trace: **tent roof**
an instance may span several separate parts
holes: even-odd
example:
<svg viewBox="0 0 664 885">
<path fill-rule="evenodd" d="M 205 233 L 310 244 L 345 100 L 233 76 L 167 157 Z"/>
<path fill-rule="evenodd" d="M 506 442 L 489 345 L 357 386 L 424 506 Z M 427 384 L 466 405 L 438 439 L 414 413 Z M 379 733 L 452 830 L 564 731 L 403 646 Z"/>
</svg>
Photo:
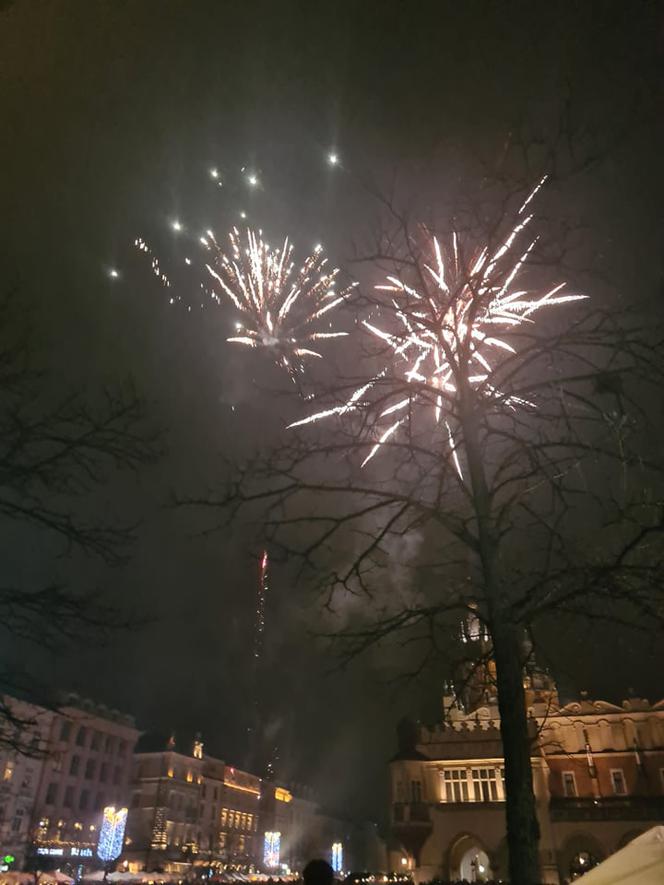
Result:
<svg viewBox="0 0 664 885">
<path fill-rule="evenodd" d="M 664 826 L 657 826 L 639 836 L 578 880 L 583 885 L 634 885 L 660 885 L 664 880 Z"/>
</svg>

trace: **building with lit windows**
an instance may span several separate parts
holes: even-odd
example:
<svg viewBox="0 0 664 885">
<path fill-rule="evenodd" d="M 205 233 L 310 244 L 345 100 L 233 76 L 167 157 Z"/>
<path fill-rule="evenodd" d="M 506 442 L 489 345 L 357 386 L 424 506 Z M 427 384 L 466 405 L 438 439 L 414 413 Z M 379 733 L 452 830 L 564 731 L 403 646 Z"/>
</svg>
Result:
<svg viewBox="0 0 664 885">
<path fill-rule="evenodd" d="M 4 728 L 11 729 L 13 745 L 4 750 L 0 759 L 3 775 L 0 803 L 2 853 L 16 856 L 16 865 L 38 866 L 43 870 L 55 865 L 73 871 L 82 865 L 97 865 L 95 851 L 104 808 L 111 805 L 120 807 L 127 804 L 129 780 L 134 747 L 139 733 L 130 717 L 70 694 L 51 710 L 9 698 L 2 700 L 10 715 L 4 717 Z"/>
<path fill-rule="evenodd" d="M 4 697 L 2 701 L 4 715 L 2 721 L 0 751 L 0 856 L 14 856 L 14 868 L 20 868 L 25 864 L 32 835 L 32 824 L 37 790 L 43 765 L 42 756 L 46 750 L 54 713 L 49 710 L 16 699 Z"/>
<path fill-rule="evenodd" d="M 131 870 L 161 870 L 169 872 L 185 872 L 194 867 L 247 869 L 256 862 L 260 779 L 204 754 L 202 741 L 195 740 L 189 754 L 178 752 L 172 738 L 164 749 L 138 752 L 135 757 L 128 825 L 128 844 L 125 855 Z"/>
<path fill-rule="evenodd" d="M 561 706 L 553 680 L 534 670 L 524 676 L 531 725 L 533 782 L 541 834 L 540 847 L 542 882 L 560 883 L 577 877 L 642 832 L 664 820 L 664 701 L 654 704 L 633 697 L 618 705 L 586 698 Z M 503 759 L 496 699 L 485 693 L 460 710 L 451 694 L 445 695 L 443 721 L 431 729 L 403 722 L 399 729 L 399 751 L 390 764 L 390 822 L 394 849 L 389 853 L 392 871 L 411 870 L 418 882 L 436 877 L 452 880 L 480 881 L 507 878 L 504 808 L 505 794 Z"/>
</svg>

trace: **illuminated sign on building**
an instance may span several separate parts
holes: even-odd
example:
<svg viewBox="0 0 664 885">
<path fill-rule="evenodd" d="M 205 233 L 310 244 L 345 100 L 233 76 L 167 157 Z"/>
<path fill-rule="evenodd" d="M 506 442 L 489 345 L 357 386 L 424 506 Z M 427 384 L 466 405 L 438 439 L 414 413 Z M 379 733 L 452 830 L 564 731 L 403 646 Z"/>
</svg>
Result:
<svg viewBox="0 0 664 885">
<path fill-rule="evenodd" d="M 281 833 L 269 831 L 265 833 L 264 842 L 264 866 L 271 868 L 278 867 L 280 860 L 280 849 Z"/>
<path fill-rule="evenodd" d="M 279 787 L 275 788 L 275 798 L 280 801 L 288 803 L 288 802 L 292 801 L 292 794 L 286 789 Z"/>
<path fill-rule="evenodd" d="M 332 868 L 335 873 L 340 873 L 343 868 L 343 846 L 341 842 L 335 842 L 332 846 Z"/>
<path fill-rule="evenodd" d="M 116 860 L 122 852 L 128 809 L 124 808 L 116 810 L 114 806 L 107 806 L 104 810 L 97 848 L 97 855 L 102 861 L 107 863 Z"/>
<path fill-rule="evenodd" d="M 49 847 L 41 846 L 36 849 L 37 855 L 48 856 L 61 856 L 84 857 L 93 857 L 93 850 L 90 848 L 81 848 L 76 846 L 66 847 Z"/>
</svg>

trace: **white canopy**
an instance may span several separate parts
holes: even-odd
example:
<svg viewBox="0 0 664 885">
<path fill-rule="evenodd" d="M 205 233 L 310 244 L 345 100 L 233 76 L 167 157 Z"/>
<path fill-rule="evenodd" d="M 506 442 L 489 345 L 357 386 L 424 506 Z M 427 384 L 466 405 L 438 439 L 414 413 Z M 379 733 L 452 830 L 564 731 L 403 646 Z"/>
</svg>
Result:
<svg viewBox="0 0 664 885">
<path fill-rule="evenodd" d="M 60 871 L 40 872 L 36 874 L 28 872 L 8 871 L 10 872 L 0 873 L 0 885 L 35 885 L 35 880 L 41 885 L 50 885 L 50 883 L 57 883 L 57 885 L 73 885 L 74 880 Z"/>
<path fill-rule="evenodd" d="M 640 835 L 619 851 L 612 855 L 578 880 L 583 885 L 662 885 L 664 881 L 664 826 L 657 826 Z"/>
</svg>

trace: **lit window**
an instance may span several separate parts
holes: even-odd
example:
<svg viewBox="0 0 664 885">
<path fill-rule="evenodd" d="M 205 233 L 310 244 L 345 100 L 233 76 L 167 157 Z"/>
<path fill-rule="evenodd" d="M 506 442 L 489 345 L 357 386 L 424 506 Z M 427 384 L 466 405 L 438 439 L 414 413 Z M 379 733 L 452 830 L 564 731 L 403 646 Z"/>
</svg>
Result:
<svg viewBox="0 0 664 885">
<path fill-rule="evenodd" d="M 221 812 L 220 823 L 221 827 L 225 827 L 227 822 L 227 817 L 228 813 L 226 808 L 222 808 Z"/>
<path fill-rule="evenodd" d="M 624 773 L 622 769 L 613 769 L 611 772 L 611 780 L 613 791 L 615 795 L 625 795 L 627 792 L 625 781 Z"/>
<path fill-rule="evenodd" d="M 186 777 L 186 781 L 190 784 L 193 780 L 193 775 L 191 771 L 187 771 Z"/>
<path fill-rule="evenodd" d="M 448 769 L 443 772 L 444 788 L 444 801 L 449 802 L 465 802 L 469 801 L 469 797 L 467 773 L 466 769 Z"/>
<path fill-rule="evenodd" d="M 7 761 L 5 767 L 3 775 L 3 781 L 11 781 L 13 776 L 14 770 L 14 761 Z"/>
<path fill-rule="evenodd" d="M 473 768 L 472 771 L 475 801 L 498 801 L 498 788 L 496 770 L 493 768 Z"/>
<path fill-rule="evenodd" d="M 169 767 L 168 770 L 167 774 L 169 778 L 173 778 L 174 776 L 174 771 L 173 767 Z"/>
<path fill-rule="evenodd" d="M 573 772 L 563 772 L 562 774 L 563 792 L 566 797 L 576 797 L 577 795 L 575 776 Z"/>
</svg>

